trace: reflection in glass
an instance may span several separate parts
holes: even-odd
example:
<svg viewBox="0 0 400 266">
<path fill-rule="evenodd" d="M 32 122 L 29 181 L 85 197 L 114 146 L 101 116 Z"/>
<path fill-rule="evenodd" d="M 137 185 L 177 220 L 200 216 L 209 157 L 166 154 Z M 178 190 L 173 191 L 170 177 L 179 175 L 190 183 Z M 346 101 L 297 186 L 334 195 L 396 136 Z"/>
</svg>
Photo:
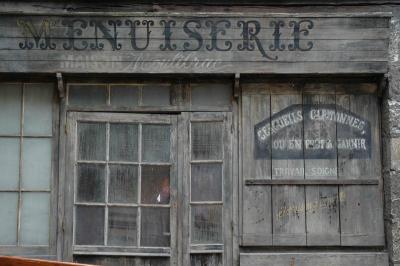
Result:
<svg viewBox="0 0 400 266">
<path fill-rule="evenodd" d="M 75 245 L 104 245 L 104 207 L 81 206 L 77 206 L 76 209 L 75 239 Z"/>
<path fill-rule="evenodd" d="M 133 124 L 111 123 L 110 126 L 110 161 L 128 161 L 130 162 L 137 161 L 138 153 L 138 124 Z"/>
<path fill-rule="evenodd" d="M 1 215 L 0 238 L 0 245 L 16 245 L 17 241 L 17 221 L 18 199 L 18 193 L 0 192 L 0 211 Z"/>
<path fill-rule="evenodd" d="M 110 165 L 109 168 L 109 199 L 108 197 L 110 203 L 137 203 L 138 184 L 138 167 L 133 165 Z"/>
<path fill-rule="evenodd" d="M 51 172 L 52 144 L 52 139 L 48 138 L 25 138 L 23 142 L 22 163 L 23 168 L 22 173 L 22 188 L 27 189 L 50 189 Z"/>
<path fill-rule="evenodd" d="M 191 134 L 192 156 L 192 160 L 203 160 L 222 159 L 222 122 L 192 122 L 191 127 Z"/>
<path fill-rule="evenodd" d="M 215 244 L 222 243 L 222 205 L 203 205 L 201 206 L 191 206 L 191 244 Z"/>
<path fill-rule="evenodd" d="M 127 207 L 109 207 L 108 212 L 108 245 L 125 246 L 133 246 L 137 245 L 137 208 Z"/>
<path fill-rule="evenodd" d="M 222 201 L 222 164 L 216 163 L 203 163 L 199 164 L 191 164 L 191 201 Z"/>
<path fill-rule="evenodd" d="M 83 160 L 106 160 L 106 123 L 90 123 L 78 122 L 78 159 Z"/>
<path fill-rule="evenodd" d="M 143 126 L 142 141 L 143 161 L 148 162 L 170 162 L 170 144 L 171 130 L 170 125 L 148 125 L 144 124 Z"/>
<path fill-rule="evenodd" d="M 142 166 L 142 171 L 141 202 L 145 204 L 169 204 L 170 198 L 170 171 L 169 166 L 148 166 L 144 165 L 146 166 Z"/>
<path fill-rule="evenodd" d="M 104 202 L 105 198 L 105 166 L 100 164 L 88 164 L 78 164 L 77 169 L 77 202 Z"/>
<path fill-rule="evenodd" d="M 164 247 L 170 247 L 170 212 L 169 208 L 151 207 L 141 207 L 142 214 L 141 225 L 141 246 Z"/>
<path fill-rule="evenodd" d="M 28 192 L 23 192 L 22 195 L 21 220 L 21 226 L 20 233 L 21 237 L 20 241 L 22 245 L 49 245 L 49 225 L 50 197 L 50 193 Z"/>
</svg>

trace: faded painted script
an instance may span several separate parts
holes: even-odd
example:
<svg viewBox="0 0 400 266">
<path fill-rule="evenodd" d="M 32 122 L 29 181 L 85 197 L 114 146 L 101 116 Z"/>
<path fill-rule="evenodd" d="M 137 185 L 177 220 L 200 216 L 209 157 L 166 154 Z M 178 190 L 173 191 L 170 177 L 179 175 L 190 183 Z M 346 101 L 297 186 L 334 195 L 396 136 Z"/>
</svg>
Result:
<svg viewBox="0 0 400 266">
<path fill-rule="evenodd" d="M 215 51 L 220 52 L 247 52 L 257 51 L 259 56 L 267 60 L 277 61 L 279 57 L 275 52 L 288 51 L 310 51 L 313 47 L 313 41 L 302 39 L 310 35 L 315 23 L 309 19 L 291 19 L 287 20 L 270 18 L 266 20 L 231 18 L 194 17 L 190 18 L 180 17 L 175 19 L 169 18 L 109 18 L 105 17 L 99 18 L 64 18 L 55 19 L 48 18 L 40 20 L 29 18 L 18 18 L 16 22 L 25 40 L 18 42 L 18 47 L 23 50 L 39 49 L 44 50 L 97 51 L 134 51 L 139 53 L 147 51 L 169 52 L 191 52 L 201 51 L 206 53 Z M 202 62 L 202 57 L 197 60 Z M 175 57 L 180 55 L 175 53 Z"/>
<path fill-rule="evenodd" d="M 309 105 L 310 104 L 299 105 L 293 105 L 279 112 L 259 123 L 255 127 L 255 157 L 259 159 L 267 158 L 278 159 L 334 159 L 337 155 L 337 151 L 352 152 L 352 158 L 370 158 L 371 154 L 371 126 L 369 121 L 351 112 L 333 104 Z M 303 131 L 302 127 L 305 122 L 311 126 L 309 130 L 313 130 L 312 123 L 323 123 L 327 125 L 332 124 L 340 130 L 341 134 L 336 138 L 329 137 L 323 138 L 303 138 L 292 133 Z M 315 172 L 336 172 L 336 170 L 326 169 L 315 169 Z M 299 174 L 305 171 L 302 167 L 298 169 Z"/>
</svg>

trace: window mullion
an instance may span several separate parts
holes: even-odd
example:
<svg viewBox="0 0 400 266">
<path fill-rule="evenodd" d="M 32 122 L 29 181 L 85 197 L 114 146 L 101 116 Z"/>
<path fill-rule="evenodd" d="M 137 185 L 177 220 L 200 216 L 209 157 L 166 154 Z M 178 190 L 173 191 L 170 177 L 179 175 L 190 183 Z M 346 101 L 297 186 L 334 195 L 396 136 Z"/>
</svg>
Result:
<svg viewBox="0 0 400 266">
<path fill-rule="evenodd" d="M 138 141 L 138 160 L 139 164 L 138 171 L 138 196 L 137 201 L 138 205 L 137 210 L 137 246 L 141 248 L 141 192 L 142 172 L 142 122 L 137 125 L 139 126 Z"/>
<path fill-rule="evenodd" d="M 104 232 L 104 245 L 107 246 L 108 242 L 108 201 L 109 175 L 109 163 L 108 165 L 109 159 L 109 153 L 110 133 L 110 125 L 108 122 L 106 125 L 106 159 L 105 178 L 105 213 L 104 211 L 105 216 L 104 225 L 105 225 Z"/>
<path fill-rule="evenodd" d="M 20 116 L 21 114 L 20 121 L 20 133 L 19 140 L 20 138 L 19 153 L 19 161 L 18 190 L 18 194 L 17 225 L 17 246 L 20 246 L 20 239 L 21 217 L 22 195 L 21 189 L 23 164 L 22 163 L 23 139 L 24 131 L 24 103 L 25 87 L 25 83 L 22 83 L 21 91 L 21 109 Z"/>
</svg>

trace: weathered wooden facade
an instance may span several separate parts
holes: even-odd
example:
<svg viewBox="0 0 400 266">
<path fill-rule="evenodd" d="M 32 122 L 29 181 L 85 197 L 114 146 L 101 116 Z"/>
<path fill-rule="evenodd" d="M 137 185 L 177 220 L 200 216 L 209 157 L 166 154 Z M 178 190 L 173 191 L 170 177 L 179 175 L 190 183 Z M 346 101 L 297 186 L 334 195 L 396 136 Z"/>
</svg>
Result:
<svg viewBox="0 0 400 266">
<path fill-rule="evenodd" d="M 387 266 L 400 264 L 400 245 L 397 203 L 400 192 L 397 179 L 400 158 L 398 145 L 400 98 L 398 66 L 400 34 L 400 7 L 396 3 L 376 1 L 285 2 L 263 1 L 159 3 L 121 1 L 117 3 L 73 1 L 66 4 L 53 1 L 1 1 L 0 9 L 0 254 L 34 257 L 101 265 L 284 266 L 334 265 L 343 266 Z"/>
</svg>

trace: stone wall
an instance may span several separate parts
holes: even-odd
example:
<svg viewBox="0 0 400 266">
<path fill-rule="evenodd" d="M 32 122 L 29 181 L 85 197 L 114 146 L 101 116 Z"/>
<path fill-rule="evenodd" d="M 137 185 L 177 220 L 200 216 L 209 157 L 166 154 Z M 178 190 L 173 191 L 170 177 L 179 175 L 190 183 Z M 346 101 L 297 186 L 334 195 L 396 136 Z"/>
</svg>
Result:
<svg viewBox="0 0 400 266">
<path fill-rule="evenodd" d="M 382 107 L 382 126 L 383 148 L 383 163 L 385 206 L 385 212 L 386 230 L 391 263 L 396 266 L 400 266 L 400 8 L 397 7 L 392 9 L 393 15 L 391 26 L 392 26 L 391 41 L 389 49 L 390 57 L 390 66 L 387 78 L 388 82 L 384 91 Z"/>
</svg>

